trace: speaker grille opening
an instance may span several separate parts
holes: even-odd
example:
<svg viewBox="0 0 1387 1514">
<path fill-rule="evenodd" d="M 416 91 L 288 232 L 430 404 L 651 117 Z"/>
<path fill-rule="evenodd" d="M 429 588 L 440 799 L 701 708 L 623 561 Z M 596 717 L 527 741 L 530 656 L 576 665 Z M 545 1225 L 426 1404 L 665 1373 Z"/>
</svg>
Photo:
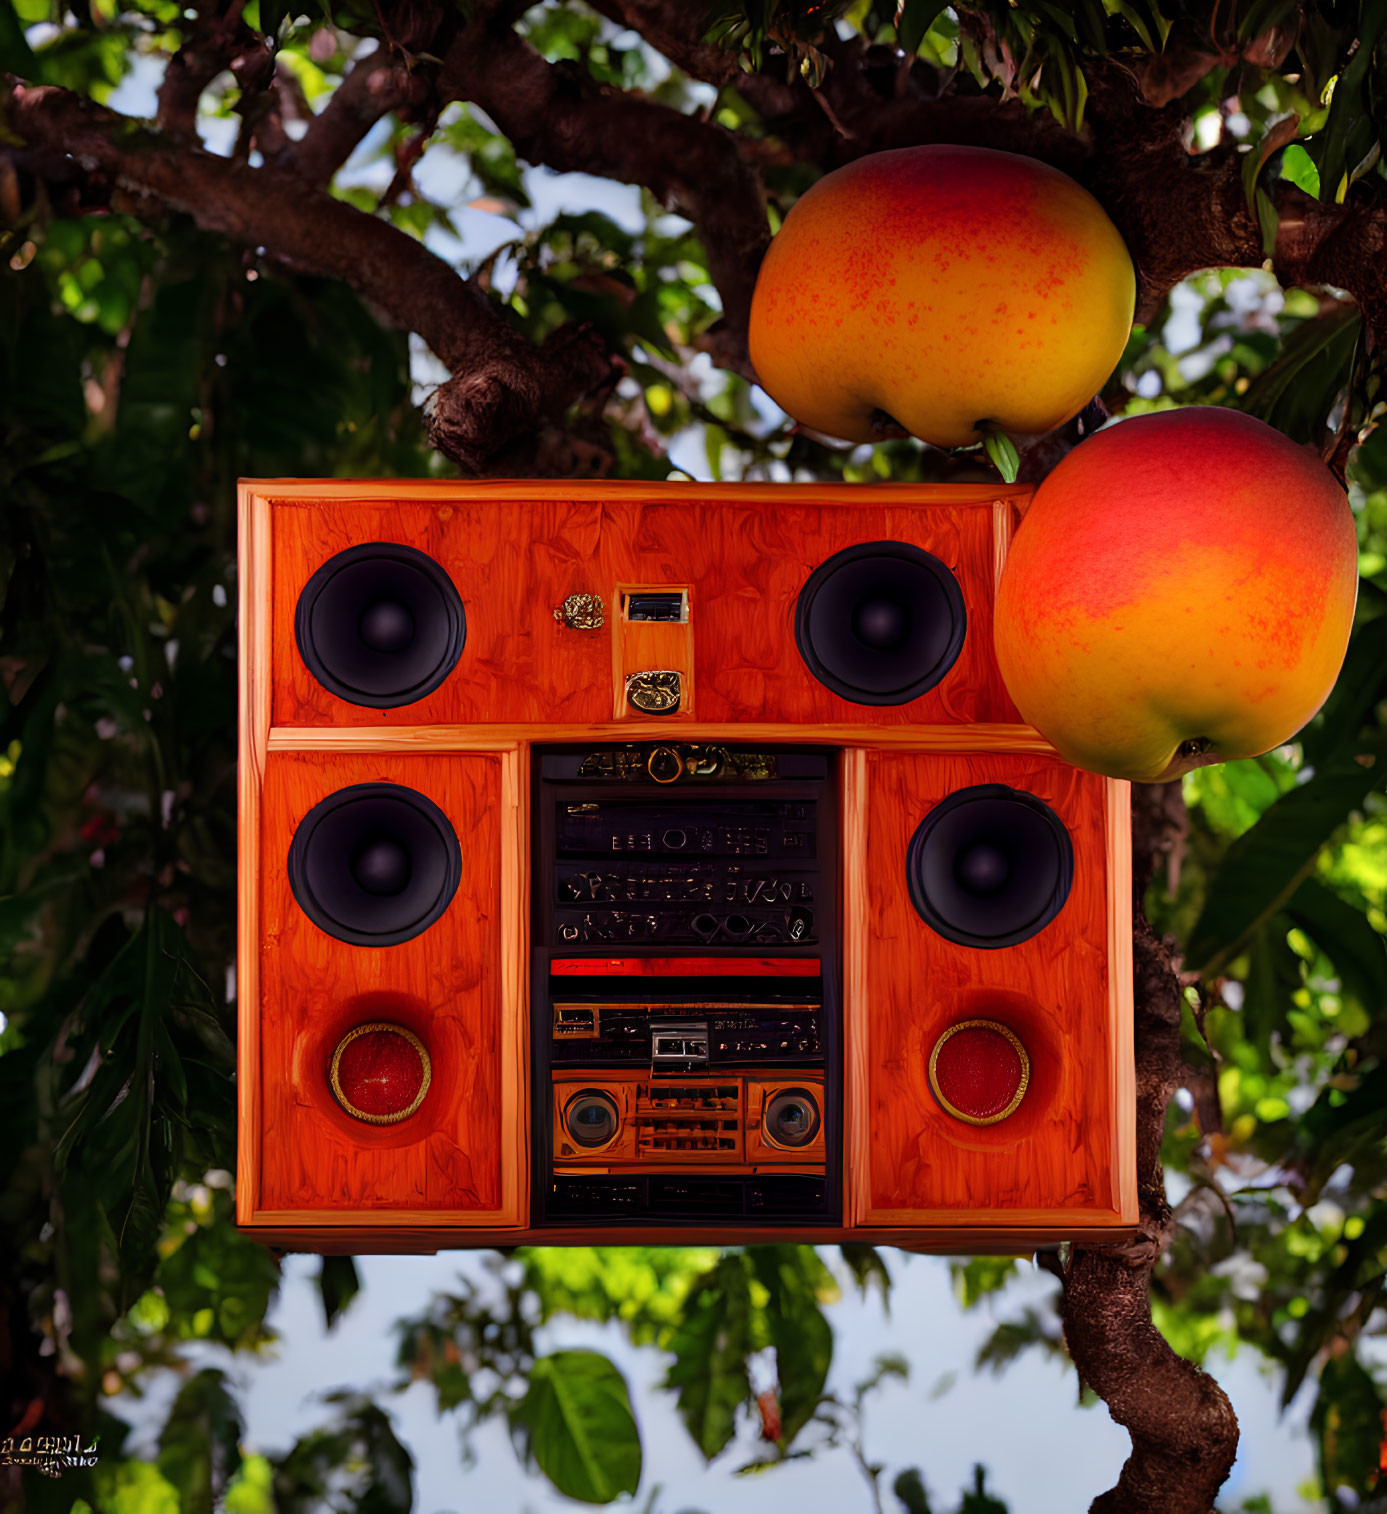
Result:
<svg viewBox="0 0 1387 1514">
<path fill-rule="evenodd" d="M 966 613 L 961 590 L 952 572 L 942 561 L 910 543 L 879 541 L 848 547 L 824 561 L 810 576 L 797 599 L 794 634 L 801 657 L 815 678 L 840 697 L 858 704 L 876 706 L 907 704 L 940 683 L 959 655 L 966 635 Z"/>
<path fill-rule="evenodd" d="M 335 938 L 354 945 L 386 947 L 410 940 L 438 920 L 450 903 L 461 879 L 461 852 L 457 836 L 443 811 L 424 795 L 401 785 L 377 783 L 348 786 L 318 802 L 301 821 L 289 848 L 288 877 L 296 902 L 314 924 Z"/>
<path fill-rule="evenodd" d="M 321 685 L 343 700 L 367 708 L 393 708 L 413 704 L 441 685 L 456 666 L 467 637 L 464 605 L 450 577 L 435 559 L 412 547 L 396 543 L 376 542 L 357 545 L 338 553 L 317 569 L 301 592 L 295 615 L 295 636 L 303 661 Z"/>
<path fill-rule="evenodd" d="M 988 949 L 1012 947 L 1038 934 L 1062 910 L 1073 882 L 1073 847 L 1067 830 L 1057 814 L 1037 796 L 999 784 L 973 786 L 950 795 L 933 808 L 916 829 L 907 848 L 906 869 L 908 891 L 916 912 L 934 931 L 957 944 Z"/>
</svg>

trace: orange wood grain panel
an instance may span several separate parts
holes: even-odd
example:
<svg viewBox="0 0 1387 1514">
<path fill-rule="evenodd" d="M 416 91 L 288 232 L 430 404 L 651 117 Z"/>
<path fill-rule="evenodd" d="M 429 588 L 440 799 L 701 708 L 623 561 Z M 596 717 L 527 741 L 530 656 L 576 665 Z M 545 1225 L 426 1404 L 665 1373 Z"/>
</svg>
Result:
<svg viewBox="0 0 1387 1514">
<path fill-rule="evenodd" d="M 517 987 L 521 926 L 512 920 L 521 881 L 503 853 L 518 846 L 515 754 L 476 753 L 456 756 L 274 755 L 267 762 L 262 796 L 259 1058 L 261 1157 L 255 1216 L 370 1211 L 373 1223 L 408 1222 L 426 1213 L 431 1224 L 515 1224 L 521 1221 L 524 1111 L 515 1059 L 524 1040 L 515 1023 L 519 1009 L 502 998 Z M 441 919 L 411 941 L 385 948 L 356 947 L 326 935 L 299 910 L 288 883 L 287 854 L 295 828 L 315 803 L 346 785 L 378 781 L 405 785 L 428 796 L 448 815 L 463 848 L 462 881 Z M 434 1078 L 419 1112 L 397 1125 L 368 1126 L 347 1116 L 333 1100 L 325 1072 L 334 1047 L 350 1026 L 369 1020 L 397 1021 L 415 1032 L 429 1049 Z"/>
<path fill-rule="evenodd" d="M 849 1066 L 849 1191 L 858 1224 L 1042 1224 L 1127 1224 L 1134 1218 L 1128 1174 L 1132 1149 L 1121 1133 L 1130 1121 L 1130 967 L 1113 948 L 1121 924 L 1112 920 L 1130 889 L 1130 876 L 1109 879 L 1110 867 L 1123 868 L 1120 844 L 1109 845 L 1109 828 L 1121 806 L 1110 801 L 1110 782 L 1048 758 L 870 753 L 850 759 L 847 823 L 849 910 L 860 918 L 846 950 Z M 908 840 L 930 807 L 958 788 L 992 781 L 1035 793 L 1054 809 L 1070 831 L 1075 861 L 1074 884 L 1061 914 L 1037 935 L 1017 946 L 992 951 L 947 942 L 920 919 L 909 900 L 903 867 Z M 1017 1114 L 993 1126 L 973 1127 L 946 1115 L 929 1090 L 927 1064 L 935 1040 L 952 1022 L 977 1017 L 999 1020 L 1017 1032 L 1031 1055 L 1032 1083 Z"/>
<path fill-rule="evenodd" d="M 613 719 L 617 586 L 632 583 L 689 585 L 698 719 L 710 722 L 773 721 L 895 728 L 968 722 L 1017 722 L 991 652 L 991 621 L 997 554 L 997 492 L 885 488 L 715 491 L 704 485 L 605 485 L 600 497 L 566 484 L 508 485 L 503 495 L 480 484 L 413 496 L 405 487 L 320 484 L 313 494 L 266 486 L 274 521 L 273 630 L 274 725 L 367 728 L 472 724 L 599 724 Z M 297 595 L 314 570 L 341 549 L 370 540 L 405 542 L 433 555 L 449 573 L 467 606 L 467 642 L 457 668 L 438 690 L 405 708 L 378 711 L 348 704 L 320 687 L 300 660 L 292 632 Z M 937 687 L 905 706 L 880 707 L 852 704 L 820 685 L 803 666 L 792 637 L 795 600 L 813 568 L 846 546 L 881 539 L 913 542 L 943 559 L 959 578 L 969 619 L 967 639 L 957 662 Z M 599 631 L 577 631 L 554 622 L 553 608 L 579 590 L 603 595 L 608 621 Z"/>
</svg>

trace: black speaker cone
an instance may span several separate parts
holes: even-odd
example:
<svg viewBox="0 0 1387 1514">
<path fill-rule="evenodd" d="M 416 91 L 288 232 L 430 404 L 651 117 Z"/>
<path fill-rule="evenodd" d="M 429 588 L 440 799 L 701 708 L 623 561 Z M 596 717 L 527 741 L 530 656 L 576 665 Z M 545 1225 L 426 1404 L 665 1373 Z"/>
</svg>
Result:
<svg viewBox="0 0 1387 1514">
<path fill-rule="evenodd" d="M 906 871 L 910 899 L 923 920 L 942 936 L 962 945 L 986 948 L 1008 947 L 1033 937 L 1056 917 L 1069 895 L 1073 878 L 1073 848 L 1068 832 L 1056 813 L 1037 796 L 999 784 L 976 786 L 956 792 L 937 804 L 917 827 L 907 848 Z"/>
<path fill-rule="evenodd" d="M 767 1104 L 763 1123 L 766 1134 L 773 1143 L 786 1147 L 800 1147 L 812 1141 L 819 1129 L 821 1120 L 818 1102 L 812 1093 L 803 1089 L 788 1089 L 776 1094 Z"/>
<path fill-rule="evenodd" d="M 450 577 L 437 561 L 417 549 L 397 543 L 376 542 L 348 548 L 327 561 L 311 577 L 300 595 L 295 616 L 295 635 L 303 661 L 323 687 L 350 703 L 378 709 L 411 705 L 438 687 L 455 667 L 466 640 L 466 619 L 463 603 Z"/>
<path fill-rule="evenodd" d="M 307 916 L 324 932 L 350 944 L 377 947 L 396 945 L 420 934 L 444 914 L 461 880 L 461 851 L 456 834 L 446 816 L 431 799 L 402 785 L 375 783 L 350 786 L 327 797 L 311 809 L 296 830 L 289 852 L 288 876 L 296 900 Z"/>
<path fill-rule="evenodd" d="M 608 1095 L 598 1090 L 588 1089 L 574 1096 L 564 1109 L 564 1127 L 571 1139 L 578 1145 L 585 1148 L 593 1148 L 606 1145 L 614 1138 L 619 1127 L 620 1117 L 615 1103 Z"/>
<path fill-rule="evenodd" d="M 919 547 L 903 542 L 885 541 L 859 544 L 836 553 L 814 570 L 801 591 L 796 605 L 795 636 L 802 659 L 815 678 L 843 698 L 864 705 L 892 705 L 910 702 L 938 684 L 958 657 L 966 635 L 966 613 L 959 585 L 947 565 Z"/>
</svg>

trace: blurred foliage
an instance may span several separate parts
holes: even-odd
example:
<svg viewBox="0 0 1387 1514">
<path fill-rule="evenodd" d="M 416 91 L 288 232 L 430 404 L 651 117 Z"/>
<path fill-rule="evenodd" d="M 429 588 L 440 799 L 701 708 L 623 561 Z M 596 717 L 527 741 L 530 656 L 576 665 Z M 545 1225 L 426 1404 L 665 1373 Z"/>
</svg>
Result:
<svg viewBox="0 0 1387 1514">
<path fill-rule="evenodd" d="M 234 480 L 239 476 L 410 476 L 445 471 L 422 443 L 409 345 L 340 286 L 287 276 L 174 220 L 156 229 L 114 214 L 65 221 L 40 208 L 2 250 L 0 320 L 0 1148 L 13 1156 L 0 1207 L 14 1413 L 41 1399 L 46 1429 L 102 1435 L 97 1469 L 23 1484 L 33 1511 L 407 1510 L 414 1467 L 383 1402 L 351 1389 L 324 1399 L 324 1421 L 287 1447 L 245 1448 L 233 1365 L 272 1346 L 279 1266 L 232 1224 L 235 857 Z M 1327 1508 L 1379 1494 L 1387 1242 L 1387 798 L 1387 428 L 1352 453 L 1349 478 L 1360 543 L 1360 601 L 1346 669 L 1328 705 L 1293 743 L 1260 759 L 1203 769 L 1185 779 L 1190 831 L 1146 900 L 1152 921 L 1181 944 L 1188 988 L 1190 1081 L 1171 1108 L 1164 1150 L 1180 1228 L 1156 1275 L 1155 1320 L 1179 1352 L 1201 1362 L 1242 1346 L 1259 1354 L 1311 1422 Z M 875 1508 L 936 1509 L 923 1468 L 875 1463 L 862 1448 L 871 1398 L 909 1375 L 907 1358 L 887 1355 L 847 1391 L 833 1385 L 833 1301 L 844 1284 L 889 1297 L 891 1272 L 872 1247 L 785 1248 L 525 1250 L 497 1263 L 489 1285 L 439 1297 L 397 1325 L 397 1392 L 424 1381 L 461 1436 L 492 1420 L 568 1495 L 657 1499 L 622 1375 L 594 1352 L 542 1346 L 569 1321 L 605 1324 L 664 1360 L 667 1397 L 704 1456 L 749 1472 L 829 1450 L 853 1457 Z M 449 108 L 403 182 L 399 156 L 419 128 L 388 118 L 338 178 L 334 191 L 457 257 L 462 210 L 487 211 L 507 228 L 500 249 L 467 269 L 535 339 L 571 319 L 591 320 L 629 363 L 608 419 L 622 476 L 666 478 L 678 457 L 718 478 L 914 480 L 962 476 L 956 461 L 909 441 L 835 448 L 801 433 L 741 377 L 715 371 L 695 343 L 719 313 L 704 251 L 686 224 L 643 195 L 638 230 L 594 210 L 540 220 L 513 149 L 479 111 Z M 1133 64 L 1182 38 L 1219 56 L 1189 95 L 1196 151 L 1230 139 L 1246 149 L 1248 197 L 1260 212 L 1276 176 L 1329 200 L 1377 174 L 1387 77 L 1383 0 L 1306 7 L 1270 0 L 1206 9 L 1136 0 L 936 6 L 931 0 L 863 0 L 835 6 L 752 1 L 708 7 L 709 28 L 750 62 L 822 75 L 826 24 L 909 49 L 966 92 L 1011 96 L 1076 123 L 1085 111 L 1084 61 L 1111 52 Z M 1239 406 L 1317 447 L 1365 428 L 1382 402 L 1355 312 L 1332 291 L 1281 291 L 1266 273 L 1214 270 L 1184 283 L 1131 342 L 1103 397 L 1114 412 L 1211 402 Z M 0 0 L 0 68 L 106 99 L 155 71 L 180 43 L 189 13 L 169 0 Z M 762 139 L 765 126 L 732 86 L 714 98 L 579 3 L 532 8 L 519 25 L 542 54 Z M 273 36 L 283 68 L 313 110 L 381 29 L 374 6 L 251 0 L 246 19 Z M 1055 1308 L 1010 1305 L 1018 1263 L 983 1257 L 953 1265 L 959 1307 L 988 1309 L 996 1323 L 974 1367 L 999 1372 L 1024 1352 L 1064 1353 Z M 155 1443 L 131 1452 L 118 1410 L 175 1371 L 182 1382 Z M 324 1258 L 317 1279 L 325 1329 L 352 1309 L 360 1279 L 350 1258 Z M 239 86 L 225 73 L 204 94 L 202 129 L 226 151 L 239 131 Z M 813 182 L 813 170 L 767 145 L 764 174 L 774 220 Z M 1001 1511 L 980 1467 L 958 1514 Z M 463 184 L 444 204 L 426 186 Z"/>
</svg>

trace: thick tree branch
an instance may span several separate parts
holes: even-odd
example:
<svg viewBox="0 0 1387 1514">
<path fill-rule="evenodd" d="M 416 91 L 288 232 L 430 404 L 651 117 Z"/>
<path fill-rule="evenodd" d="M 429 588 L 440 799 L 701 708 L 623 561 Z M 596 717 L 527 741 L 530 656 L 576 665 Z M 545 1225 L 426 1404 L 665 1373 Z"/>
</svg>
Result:
<svg viewBox="0 0 1387 1514">
<path fill-rule="evenodd" d="M 287 147 L 276 161 L 292 168 L 308 184 L 325 187 L 374 125 L 386 115 L 405 106 L 422 104 L 431 92 L 427 79 L 390 55 L 384 45 L 352 66 L 316 117 L 312 117 L 307 131 L 297 143 Z"/>
<path fill-rule="evenodd" d="M 1167 946 L 1157 938 L 1141 912 L 1141 902 L 1157 864 L 1183 834 L 1184 813 L 1178 785 L 1133 785 L 1134 964 L 1137 1105 L 1136 1120 L 1139 1227 L 1135 1241 L 1117 1248 L 1076 1248 L 1063 1280 L 1063 1315 L 1066 1343 L 1083 1380 L 1106 1402 L 1112 1417 L 1132 1434 L 1133 1449 L 1116 1486 L 1093 1502 L 1090 1514 L 1208 1514 L 1237 1454 L 1238 1426 L 1230 1401 L 1214 1379 L 1176 1354 L 1151 1321 L 1150 1274 L 1174 1231 L 1160 1155 L 1167 1105 L 1186 1077 L 1180 1041 L 1181 991 Z"/>
<path fill-rule="evenodd" d="M 250 247 L 291 269 L 341 279 L 400 325 L 419 334 L 458 378 L 438 391 L 430 417 L 439 448 L 468 468 L 481 471 L 490 455 L 562 411 L 585 394 L 614 382 L 612 362 L 589 332 L 568 332 L 563 362 L 554 362 L 510 325 L 497 306 L 415 239 L 327 194 L 308 190 L 296 175 L 267 167 L 254 168 L 189 147 L 172 146 L 138 124 L 63 89 L 17 85 L 6 109 L 9 125 L 48 169 L 61 178 L 74 160 L 88 178 L 99 177 L 111 186 L 112 199 L 145 216 L 162 211 L 186 212 L 203 228 Z"/>
<path fill-rule="evenodd" d="M 471 100 L 483 108 L 524 159 L 559 170 L 595 174 L 648 188 L 662 204 L 691 220 L 708 256 L 710 276 L 721 297 L 729 339 L 718 357 L 723 364 L 750 373 L 745 338 L 756 274 L 771 236 L 760 178 L 741 157 L 734 136 L 726 130 L 636 95 L 603 88 L 580 65 L 551 64 L 511 29 L 490 27 L 480 39 L 472 27 L 448 51 L 441 70 L 440 88 L 446 97 Z"/>
<path fill-rule="evenodd" d="M 160 130 L 175 138 L 195 139 L 197 108 L 202 92 L 229 65 L 233 55 L 264 44 L 242 20 L 245 0 L 204 0 L 190 26 L 184 42 L 169 61 L 157 92 L 157 122 Z"/>
</svg>

